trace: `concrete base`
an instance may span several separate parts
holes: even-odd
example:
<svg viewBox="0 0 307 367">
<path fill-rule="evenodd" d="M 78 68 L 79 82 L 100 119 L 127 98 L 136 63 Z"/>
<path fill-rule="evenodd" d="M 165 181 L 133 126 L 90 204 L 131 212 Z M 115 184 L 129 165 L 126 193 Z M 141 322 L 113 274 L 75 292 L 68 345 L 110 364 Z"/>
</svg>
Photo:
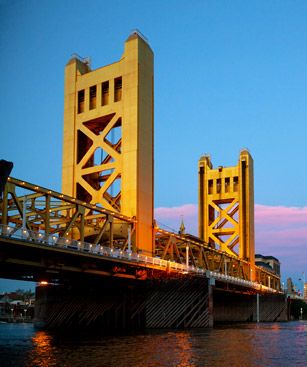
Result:
<svg viewBox="0 0 307 367">
<path fill-rule="evenodd" d="M 150 290 L 146 302 L 146 327 L 151 328 L 199 328 L 210 327 L 213 325 L 212 312 L 210 305 L 210 295 L 208 283 L 208 279 L 202 278 L 196 278 L 192 279 L 181 279 L 162 281 Z"/>
<path fill-rule="evenodd" d="M 212 326 L 212 317 L 209 305 L 208 280 L 204 278 L 200 279 L 184 279 L 166 279 L 151 281 L 143 281 L 131 282 L 120 280 L 109 279 L 94 285 L 42 286 L 36 288 L 35 318 L 34 322 L 37 327 L 50 329 L 69 328 L 92 328 L 103 330 L 152 328 L 168 328 L 207 327 Z"/>
<path fill-rule="evenodd" d="M 143 306 L 145 298 L 143 292 L 136 292 L 133 286 L 129 287 L 119 284 L 105 283 L 99 286 L 79 286 L 75 285 L 71 286 L 51 286 L 37 287 L 36 292 L 35 315 L 34 322 L 35 326 L 46 329 L 73 328 L 102 328 L 106 330 L 129 328 L 139 328 L 145 325 Z"/>
<path fill-rule="evenodd" d="M 215 289 L 213 292 L 213 316 L 214 324 L 218 323 L 241 322 L 257 322 L 257 296 L 254 294 L 246 294 L 230 292 Z M 267 322 L 286 321 L 288 320 L 287 311 L 287 300 L 285 295 L 263 294 L 265 295 L 259 295 L 259 322 Z"/>
<path fill-rule="evenodd" d="M 209 278 L 166 278 L 154 280 L 139 281 L 117 278 L 106 278 L 97 283 L 77 284 L 66 286 L 41 286 L 36 288 L 35 318 L 34 322 L 36 326 L 50 329 L 55 328 L 92 328 L 102 330 L 158 328 L 199 328 L 212 327 L 214 323 L 249 322 L 264 321 L 271 322 L 288 320 L 288 310 L 286 297 L 282 295 L 259 295 L 259 302 L 257 308 L 257 295 L 240 293 L 217 289 L 209 285 Z"/>
</svg>

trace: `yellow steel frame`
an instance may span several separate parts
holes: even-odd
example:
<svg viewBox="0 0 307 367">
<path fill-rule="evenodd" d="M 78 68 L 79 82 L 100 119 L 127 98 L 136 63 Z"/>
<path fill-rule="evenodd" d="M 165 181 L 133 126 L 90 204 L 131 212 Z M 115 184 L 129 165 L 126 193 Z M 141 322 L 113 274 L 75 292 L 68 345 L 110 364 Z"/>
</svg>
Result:
<svg viewBox="0 0 307 367">
<path fill-rule="evenodd" d="M 129 245 L 129 238 L 135 236 L 136 220 L 123 215 L 79 200 L 57 192 L 10 177 L 6 185 L 3 198 L 0 202 L 0 216 L 1 224 L 19 228 L 24 224 L 30 230 L 49 235 L 53 234 L 63 237 L 90 241 L 93 244 L 98 244 L 121 250 L 127 250 Z M 154 226 L 155 246 L 154 256 L 167 261 L 171 261 L 239 278 L 249 280 L 252 268 L 249 262 L 238 257 L 213 248 L 202 240 L 188 235 L 173 233 Z M 280 291 L 280 278 L 273 274 L 259 267 L 255 267 L 255 274 L 254 281 Z M 132 244 L 131 250 L 136 253 L 142 250 Z M 24 212 L 26 220 L 22 219 Z M 127 231 L 130 227 L 130 236 Z"/>
<path fill-rule="evenodd" d="M 212 169 L 212 164 L 208 156 L 201 157 L 199 164 L 199 235 L 201 239 L 207 243 L 213 248 L 217 248 L 228 254 L 247 261 L 251 264 L 251 277 L 254 278 L 254 215 L 253 170 L 253 161 L 248 151 L 244 150 L 240 153 L 240 157 L 238 165 L 234 167 L 220 167 L 216 169 Z"/>
<path fill-rule="evenodd" d="M 19 228 L 24 225 L 30 230 L 38 232 L 42 232 L 47 235 L 58 235 L 59 237 L 70 238 L 82 241 L 86 238 L 90 240 L 92 244 L 103 244 L 112 247 L 119 247 L 125 249 L 128 245 L 128 227 L 132 238 L 135 234 L 135 225 L 136 221 L 121 214 L 93 205 L 54 191 L 50 190 L 22 181 L 13 178 L 9 178 L 1 205 L 1 223 Z M 23 196 L 19 196 L 22 191 Z"/>
<path fill-rule="evenodd" d="M 63 193 L 89 203 L 138 219 L 134 239 L 135 245 L 150 257 L 153 253 L 153 167 L 153 54 L 147 42 L 138 32 L 133 32 L 126 41 L 124 53 L 119 61 L 92 71 L 87 61 L 74 57 L 67 64 L 65 70 L 64 120 L 62 183 Z"/>
</svg>

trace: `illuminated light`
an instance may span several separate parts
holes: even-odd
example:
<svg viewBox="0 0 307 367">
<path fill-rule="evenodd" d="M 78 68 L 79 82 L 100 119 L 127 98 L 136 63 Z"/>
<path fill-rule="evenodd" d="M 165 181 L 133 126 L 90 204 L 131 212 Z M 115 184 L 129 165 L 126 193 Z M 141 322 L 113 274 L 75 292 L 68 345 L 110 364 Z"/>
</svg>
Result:
<svg viewBox="0 0 307 367">
<path fill-rule="evenodd" d="M 78 244 L 79 247 L 81 244 L 81 242 L 79 240 L 77 244 Z"/>
<path fill-rule="evenodd" d="M 44 286 L 48 285 L 48 282 L 46 281 L 41 281 L 40 280 L 39 285 Z"/>
<path fill-rule="evenodd" d="M 39 232 L 38 237 L 42 237 L 42 234 L 40 233 Z"/>
<path fill-rule="evenodd" d="M 25 185 L 25 182 L 20 183 L 23 185 Z"/>
<path fill-rule="evenodd" d="M 67 243 L 69 243 L 69 240 L 67 239 L 64 241 Z"/>
<path fill-rule="evenodd" d="M 91 243 L 89 247 L 92 248 L 92 244 Z"/>
<path fill-rule="evenodd" d="M 28 231 L 24 229 L 22 232 L 24 234 L 28 233 L 26 232 Z"/>
<path fill-rule="evenodd" d="M 111 252 L 113 252 L 113 249 L 111 249 Z"/>
</svg>

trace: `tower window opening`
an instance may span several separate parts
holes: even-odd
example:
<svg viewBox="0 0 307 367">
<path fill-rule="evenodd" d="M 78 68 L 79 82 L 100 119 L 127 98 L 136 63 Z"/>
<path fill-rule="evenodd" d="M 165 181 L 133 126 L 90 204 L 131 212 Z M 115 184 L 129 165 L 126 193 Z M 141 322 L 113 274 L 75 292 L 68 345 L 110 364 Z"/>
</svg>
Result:
<svg viewBox="0 0 307 367">
<path fill-rule="evenodd" d="M 236 175 L 233 179 L 233 191 L 236 192 L 238 191 L 238 178 Z"/>
<path fill-rule="evenodd" d="M 90 93 L 89 109 L 91 110 L 96 108 L 96 101 L 97 89 L 96 84 L 95 86 L 91 86 L 89 91 Z"/>
<path fill-rule="evenodd" d="M 208 192 L 209 194 L 213 194 L 213 180 L 211 179 L 212 180 L 208 180 Z"/>
<path fill-rule="evenodd" d="M 79 92 L 78 90 L 78 113 L 80 113 L 84 112 L 84 104 L 85 96 L 85 92 L 84 90 L 80 90 Z"/>
<path fill-rule="evenodd" d="M 108 104 L 109 102 L 109 81 L 105 81 L 107 82 L 103 82 L 101 86 L 101 105 L 103 106 Z"/>
<path fill-rule="evenodd" d="M 122 77 L 119 77 L 114 80 L 114 102 L 117 102 L 121 100 L 122 96 Z"/>
<path fill-rule="evenodd" d="M 225 191 L 227 194 L 230 190 L 230 177 L 226 177 L 225 180 Z"/>
<path fill-rule="evenodd" d="M 221 192 L 221 179 L 220 178 L 216 180 L 216 192 L 219 193 Z"/>
</svg>

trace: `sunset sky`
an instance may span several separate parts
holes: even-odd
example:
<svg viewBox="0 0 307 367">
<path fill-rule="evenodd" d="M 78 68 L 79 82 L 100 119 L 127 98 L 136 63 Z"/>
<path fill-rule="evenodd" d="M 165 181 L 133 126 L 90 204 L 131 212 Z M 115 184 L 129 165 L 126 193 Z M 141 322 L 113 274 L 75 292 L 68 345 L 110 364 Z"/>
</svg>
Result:
<svg viewBox="0 0 307 367">
<path fill-rule="evenodd" d="M 183 217 L 188 232 L 197 234 L 197 164 L 201 154 L 210 154 L 214 167 L 236 165 L 242 148 L 248 148 L 254 160 L 256 252 L 265 255 L 272 255 L 281 260 L 283 281 L 290 275 L 300 289 L 302 285 L 298 280 L 307 269 L 307 118 L 307 1 L 226 1 L 142 0 L 138 1 L 0 0 L 0 93 L 1 131 L 0 157 L 14 162 L 13 176 L 57 191 L 61 191 L 61 166 L 62 152 L 64 67 L 74 53 L 91 58 L 94 69 L 119 60 L 123 52 L 124 43 L 131 31 L 137 28 L 147 37 L 155 55 L 155 197 L 156 217 L 159 222 L 177 230 Z M 0 280 L 0 290 L 6 290 L 6 281 Z"/>
</svg>

